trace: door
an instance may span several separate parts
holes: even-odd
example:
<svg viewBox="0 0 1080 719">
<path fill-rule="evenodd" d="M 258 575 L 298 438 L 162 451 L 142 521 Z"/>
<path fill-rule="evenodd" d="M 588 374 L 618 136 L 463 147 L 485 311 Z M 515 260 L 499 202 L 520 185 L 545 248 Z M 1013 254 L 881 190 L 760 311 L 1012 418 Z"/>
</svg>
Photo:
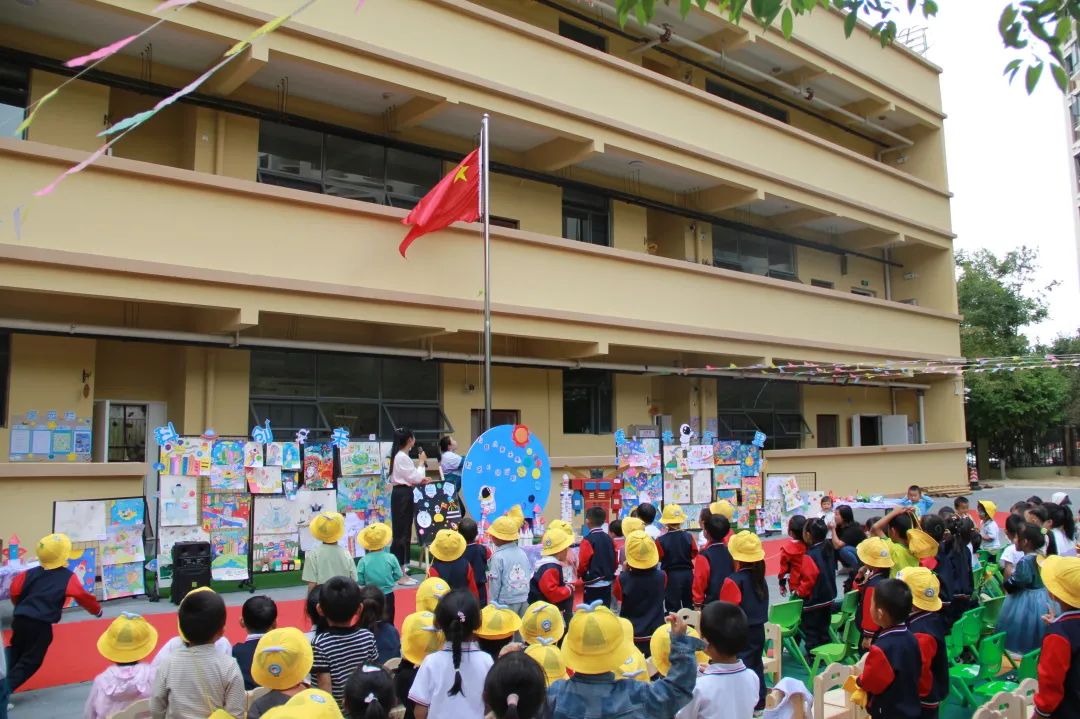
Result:
<svg viewBox="0 0 1080 719">
<path fill-rule="evenodd" d="M 93 420 L 94 425 L 93 462 L 142 462 L 147 464 L 147 471 L 144 477 L 143 494 L 147 502 L 148 515 L 147 520 L 152 532 L 156 526 L 157 513 L 158 473 L 153 467 L 159 457 L 159 449 L 153 429 L 167 423 L 167 404 L 163 402 L 146 402 L 115 400 L 95 400 Z"/>
<path fill-rule="evenodd" d="M 520 410 L 499 410 L 493 409 L 491 413 L 493 427 L 508 424 L 515 425 L 520 423 Z M 486 413 L 481 409 L 473 409 L 471 412 L 471 427 L 472 435 L 470 443 L 475 441 L 483 432 L 484 414 Z"/>
<path fill-rule="evenodd" d="M 907 415 L 885 415 L 881 419 L 882 444 L 889 445 L 903 445 L 909 443 Z"/>
<path fill-rule="evenodd" d="M 851 420 L 852 432 L 852 446 L 876 446 L 881 444 L 881 415 L 861 415 L 857 414 L 852 416 Z"/>
<path fill-rule="evenodd" d="M 818 448 L 834 448 L 839 446 L 839 416 L 834 414 L 820 414 L 816 416 L 816 439 Z"/>
</svg>

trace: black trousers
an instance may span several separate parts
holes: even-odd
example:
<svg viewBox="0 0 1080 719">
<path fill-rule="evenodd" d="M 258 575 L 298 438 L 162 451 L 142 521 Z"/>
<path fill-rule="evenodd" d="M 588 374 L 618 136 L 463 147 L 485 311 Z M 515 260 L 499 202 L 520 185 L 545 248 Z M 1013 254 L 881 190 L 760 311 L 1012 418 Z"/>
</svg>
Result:
<svg viewBox="0 0 1080 719">
<path fill-rule="evenodd" d="M 641 651 L 643 655 L 648 659 L 651 655 L 651 638 L 637 638 L 635 637 L 633 641 L 636 648 Z"/>
<path fill-rule="evenodd" d="M 921 711 L 921 719 L 938 719 L 940 707 L 938 706 L 930 707 L 922 706 Z"/>
<path fill-rule="evenodd" d="M 390 592 L 385 594 L 384 611 L 384 621 L 392 625 L 394 624 L 395 616 L 395 597 L 394 599 L 395 592 Z"/>
<path fill-rule="evenodd" d="M 830 642 L 829 628 L 831 619 L 831 605 L 826 605 L 819 608 L 804 610 L 801 625 L 805 646 L 807 651 Z"/>
<path fill-rule="evenodd" d="M 8 682 L 12 693 L 28 680 L 41 667 L 49 647 L 53 639 L 53 628 L 51 623 L 17 615 L 13 618 L 8 673 Z"/>
<path fill-rule="evenodd" d="M 745 666 L 756 674 L 759 679 L 759 699 L 756 708 L 761 710 L 765 705 L 766 689 L 764 676 L 763 653 L 765 641 L 764 625 L 754 625 L 748 627 L 747 640 L 747 649 L 738 655 Z"/>
<path fill-rule="evenodd" d="M 392 537 L 391 552 L 398 560 L 404 571 L 408 564 L 410 558 L 411 544 L 415 507 L 413 496 L 413 488 L 396 484 L 391 491 Z"/>
<path fill-rule="evenodd" d="M 667 612 L 674 613 L 683 608 L 693 609 L 692 591 L 693 577 L 693 569 L 672 569 L 667 571 L 667 580 L 665 598 L 665 608 Z"/>
<path fill-rule="evenodd" d="M 585 587 L 583 591 L 583 599 L 584 603 L 589 604 L 597 600 L 601 600 L 603 606 L 610 608 L 612 600 L 612 586 L 609 585 L 601 587 Z"/>
</svg>

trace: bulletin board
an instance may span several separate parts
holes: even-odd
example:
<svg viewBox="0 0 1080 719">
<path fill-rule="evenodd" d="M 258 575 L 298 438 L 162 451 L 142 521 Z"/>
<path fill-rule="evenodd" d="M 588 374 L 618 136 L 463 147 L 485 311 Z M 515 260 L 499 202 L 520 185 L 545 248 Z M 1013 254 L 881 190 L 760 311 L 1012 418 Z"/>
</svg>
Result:
<svg viewBox="0 0 1080 719">
<path fill-rule="evenodd" d="M 86 590 L 106 600 L 146 594 L 144 574 L 147 505 L 144 496 L 60 501 L 54 501 L 53 532 L 66 534 L 72 541 L 72 552 L 67 564 Z M 100 591 L 97 586 L 100 577 Z"/>
<path fill-rule="evenodd" d="M 9 436 L 9 447 L 8 462 L 90 462 L 92 450 L 92 418 L 81 418 L 73 411 L 48 410 L 44 412 L 30 410 L 21 414 L 12 415 Z"/>
</svg>

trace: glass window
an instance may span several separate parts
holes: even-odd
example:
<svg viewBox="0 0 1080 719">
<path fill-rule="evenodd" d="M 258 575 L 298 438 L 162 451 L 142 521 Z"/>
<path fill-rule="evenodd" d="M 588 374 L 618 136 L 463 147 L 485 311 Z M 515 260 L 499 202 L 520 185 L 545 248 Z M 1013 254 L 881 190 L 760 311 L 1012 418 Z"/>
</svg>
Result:
<svg viewBox="0 0 1080 719">
<path fill-rule="evenodd" d="M 365 439 L 372 434 L 380 437 L 379 412 L 379 406 L 377 402 L 366 403 L 335 401 L 321 401 L 318 407 L 330 428 L 344 427 L 350 430 L 350 438 Z"/>
<path fill-rule="evenodd" d="M 382 397 L 397 400 L 432 400 L 438 398 L 438 365 L 432 362 L 410 359 L 382 359 Z"/>
<path fill-rule="evenodd" d="M 713 253 L 715 264 L 731 269 L 742 269 L 739 257 L 739 243 L 737 231 L 716 224 L 713 228 Z"/>
<path fill-rule="evenodd" d="M 251 396 L 300 397 L 315 397 L 315 355 L 310 353 L 296 352 L 258 351 L 252 353 L 251 380 Z"/>
<path fill-rule="evenodd" d="M 29 91 L 28 75 L 25 67 L 4 61 L 0 61 L 0 136 L 11 136 L 24 118 L 26 107 L 28 103 Z"/>
<path fill-rule="evenodd" d="M 563 200 L 563 238 L 606 246 L 610 245 L 609 232 L 609 212 L 610 204 L 608 198 L 598 194 L 569 189 L 564 189 Z"/>
<path fill-rule="evenodd" d="M 108 462 L 146 462 L 145 448 L 146 438 L 146 405 L 138 404 L 117 404 L 109 403 Z"/>
<path fill-rule="evenodd" d="M 253 424 L 261 425 L 266 419 L 270 420 L 273 433 L 276 440 L 283 441 L 293 440 L 297 430 L 307 428 L 314 439 L 325 439 L 330 435 L 327 423 L 323 418 L 318 406 L 314 401 L 303 402 L 253 401 L 250 406 Z"/>
<path fill-rule="evenodd" d="M 331 135 L 326 135 L 326 166 L 325 181 L 327 194 L 383 204 L 385 203 L 385 189 L 384 170 L 386 149 L 380 145 Z"/>
<path fill-rule="evenodd" d="M 713 265 L 754 274 L 797 280 L 795 258 L 795 246 L 787 242 L 749 232 L 742 232 L 717 223 L 713 228 Z"/>
<path fill-rule="evenodd" d="M 787 111 L 764 100 L 738 91 L 712 80 L 706 80 L 706 91 L 712 94 L 784 123 L 789 123 L 789 115 Z"/>
<path fill-rule="evenodd" d="M 418 436 L 435 439 L 442 435 L 452 431 L 451 425 L 439 407 L 433 406 L 386 404 L 383 408 L 388 427 L 386 432 L 388 436 L 396 427 L 408 427 Z"/>
<path fill-rule="evenodd" d="M 563 429 L 565 434 L 605 434 L 612 431 L 613 400 L 613 382 L 611 373 L 603 370 L 565 370 L 563 374 Z"/>
<path fill-rule="evenodd" d="M 279 178 L 295 180 L 297 178 L 321 185 L 322 177 L 322 153 L 323 135 L 317 132 L 276 123 L 262 122 L 260 126 L 259 145 L 259 180 L 271 184 L 276 184 L 275 179 Z"/>
<path fill-rule="evenodd" d="M 321 354 L 318 361 L 318 397 L 379 398 L 379 385 L 380 359 L 355 355 Z"/>
<path fill-rule="evenodd" d="M 389 205 L 410 209 L 439 182 L 443 174 L 442 162 L 438 159 L 389 147 L 386 159 L 386 177 Z"/>
<path fill-rule="evenodd" d="M 560 20 L 559 25 L 559 34 L 564 37 L 572 40 L 602 52 L 607 52 L 606 39 L 603 35 L 594 33 L 572 24 Z"/>
<path fill-rule="evenodd" d="M 739 238 L 740 258 L 744 272 L 761 275 L 768 274 L 768 241 L 762 237 L 742 233 Z"/>
<path fill-rule="evenodd" d="M 752 437 L 755 431 L 763 431 L 767 436 L 766 449 L 795 449 L 800 447 L 802 437 L 810 432 L 801 414 L 800 384 L 790 381 L 746 380 L 722 378 L 717 380 L 717 403 L 719 424 L 722 432 L 726 432 L 733 438 L 745 441 Z"/>
</svg>

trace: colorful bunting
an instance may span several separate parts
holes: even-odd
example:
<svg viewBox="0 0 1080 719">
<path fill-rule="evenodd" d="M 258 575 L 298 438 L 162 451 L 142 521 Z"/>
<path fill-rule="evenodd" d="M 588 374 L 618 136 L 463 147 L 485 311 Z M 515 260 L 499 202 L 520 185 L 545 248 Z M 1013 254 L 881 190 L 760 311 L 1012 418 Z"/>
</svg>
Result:
<svg viewBox="0 0 1080 719">
<path fill-rule="evenodd" d="M 79 67 L 95 61 L 102 60 L 114 54 L 138 38 L 140 34 L 134 34 L 108 45 L 88 54 L 68 60 L 64 65 L 70 68 Z"/>
</svg>

